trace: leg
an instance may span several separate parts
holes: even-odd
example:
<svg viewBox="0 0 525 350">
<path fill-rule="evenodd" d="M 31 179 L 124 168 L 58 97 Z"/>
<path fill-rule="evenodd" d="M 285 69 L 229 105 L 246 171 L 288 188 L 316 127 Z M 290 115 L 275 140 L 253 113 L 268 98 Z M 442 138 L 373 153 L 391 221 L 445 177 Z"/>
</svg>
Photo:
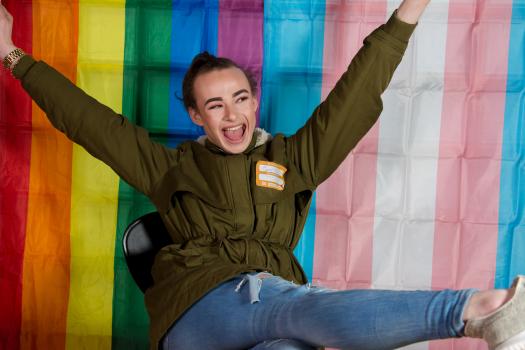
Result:
<svg viewBox="0 0 525 350">
<path fill-rule="evenodd" d="M 463 335 L 464 324 L 462 317 L 464 307 L 475 290 L 450 291 L 396 291 L 374 290 L 355 290 L 335 291 L 317 287 L 309 288 L 305 286 L 291 286 L 289 290 L 275 295 L 271 294 L 272 289 L 262 289 L 261 300 L 278 299 L 283 300 L 276 308 L 261 311 L 260 322 L 266 319 L 272 319 L 266 330 L 267 334 L 280 338 L 289 337 L 311 344 L 344 349 L 391 349 L 421 341 L 442 338 L 458 337 Z M 284 280 L 279 283 L 290 283 Z"/>
<path fill-rule="evenodd" d="M 305 285 L 300 286 L 276 276 L 261 280 L 260 301 L 251 304 L 254 299 L 249 287 L 237 288 L 242 278 L 238 277 L 222 284 L 205 296 L 188 310 L 167 334 L 164 349 L 174 348 L 223 349 L 247 349 L 267 340 L 286 338 L 292 338 L 312 347 L 323 346 L 347 349 L 389 349 L 424 340 L 461 336 L 464 324 L 462 319 L 464 307 L 475 290 L 433 292 L 429 291 L 406 292 L 402 291 L 355 290 L 338 291 Z"/>
</svg>

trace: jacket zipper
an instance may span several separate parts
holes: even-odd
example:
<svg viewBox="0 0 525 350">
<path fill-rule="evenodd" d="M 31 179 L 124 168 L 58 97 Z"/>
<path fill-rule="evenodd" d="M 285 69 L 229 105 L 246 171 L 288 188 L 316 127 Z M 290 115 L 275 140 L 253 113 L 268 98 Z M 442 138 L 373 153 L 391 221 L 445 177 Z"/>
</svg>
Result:
<svg viewBox="0 0 525 350">
<path fill-rule="evenodd" d="M 251 189 L 251 180 L 250 173 L 252 168 L 250 167 L 252 166 L 248 156 L 244 154 L 245 160 L 245 175 L 246 183 L 248 191 L 249 199 L 251 203 L 251 213 L 250 232 L 249 236 L 252 237 L 254 232 L 255 226 L 254 228 L 255 216 L 255 205 L 254 200 Z"/>
<path fill-rule="evenodd" d="M 227 177 L 229 185 L 230 195 L 231 200 L 233 209 L 233 227 L 235 232 L 237 232 L 237 219 L 235 201 L 233 194 L 232 182 L 231 180 L 229 168 L 229 164 L 228 157 L 225 157 L 226 167 Z"/>
</svg>

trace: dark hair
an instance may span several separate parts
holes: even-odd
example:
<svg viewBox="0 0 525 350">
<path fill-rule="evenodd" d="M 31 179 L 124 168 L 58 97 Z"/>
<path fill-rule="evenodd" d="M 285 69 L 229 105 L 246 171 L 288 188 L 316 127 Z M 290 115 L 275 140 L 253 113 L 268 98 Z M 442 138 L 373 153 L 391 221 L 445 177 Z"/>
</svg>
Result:
<svg viewBox="0 0 525 350">
<path fill-rule="evenodd" d="M 248 70 L 243 68 L 232 60 L 222 57 L 217 57 L 205 51 L 204 52 L 197 54 L 193 59 L 189 68 L 184 77 L 182 87 L 183 98 L 182 99 L 185 107 L 187 111 L 190 107 L 196 109 L 196 103 L 193 89 L 195 80 L 200 75 L 215 70 L 219 70 L 234 67 L 240 69 L 245 75 L 249 83 L 252 94 L 257 94 L 257 82 L 252 73 Z"/>
</svg>

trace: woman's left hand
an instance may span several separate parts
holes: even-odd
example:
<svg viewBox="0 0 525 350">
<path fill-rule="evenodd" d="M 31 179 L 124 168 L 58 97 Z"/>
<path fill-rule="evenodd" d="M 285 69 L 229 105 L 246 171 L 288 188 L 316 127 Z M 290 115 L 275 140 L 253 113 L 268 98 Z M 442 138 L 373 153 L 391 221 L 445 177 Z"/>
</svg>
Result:
<svg viewBox="0 0 525 350">
<path fill-rule="evenodd" d="M 397 17 L 402 21 L 407 23 L 414 24 L 418 21 L 421 15 L 430 2 L 430 0 L 404 0 L 397 10 Z"/>
</svg>

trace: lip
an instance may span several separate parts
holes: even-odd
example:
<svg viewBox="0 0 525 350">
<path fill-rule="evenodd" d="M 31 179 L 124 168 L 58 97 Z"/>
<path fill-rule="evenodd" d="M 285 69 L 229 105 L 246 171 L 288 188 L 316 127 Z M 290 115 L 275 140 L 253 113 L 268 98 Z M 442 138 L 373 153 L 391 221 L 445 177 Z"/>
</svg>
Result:
<svg viewBox="0 0 525 350">
<path fill-rule="evenodd" d="M 232 126 L 225 127 L 221 129 L 222 133 L 222 137 L 224 138 L 227 143 L 232 144 L 240 144 L 244 142 L 246 137 L 246 132 L 248 128 L 248 126 L 244 123 L 240 124 L 239 124 Z M 224 132 L 229 129 L 235 129 L 239 127 L 241 127 L 243 130 L 243 134 L 241 138 L 237 141 L 235 141 L 231 140 L 224 135 Z"/>
<path fill-rule="evenodd" d="M 225 131 L 229 129 L 234 130 L 232 129 L 237 129 L 237 128 L 245 126 L 244 123 L 240 123 L 242 124 L 239 124 L 232 126 L 222 128 L 223 131 Z"/>
</svg>

